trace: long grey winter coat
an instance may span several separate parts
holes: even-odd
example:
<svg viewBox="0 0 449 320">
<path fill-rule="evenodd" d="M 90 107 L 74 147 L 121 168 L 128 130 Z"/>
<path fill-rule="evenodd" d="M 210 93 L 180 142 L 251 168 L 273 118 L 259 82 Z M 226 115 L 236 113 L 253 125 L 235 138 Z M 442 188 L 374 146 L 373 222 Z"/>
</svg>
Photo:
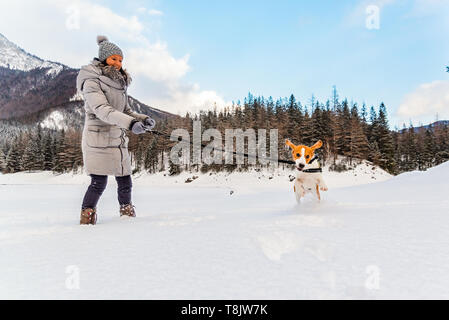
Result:
<svg viewBox="0 0 449 320">
<path fill-rule="evenodd" d="M 95 58 L 90 64 L 82 67 L 77 77 L 77 90 L 82 93 L 84 99 L 85 121 L 82 137 L 82 146 L 84 169 L 87 174 L 122 176 L 131 175 L 131 163 L 128 148 L 129 138 L 125 135 L 125 130 L 129 129 L 132 119 L 143 120 L 149 116 L 132 111 L 128 103 L 127 88 L 131 80 L 129 74 L 124 70 L 120 71 L 111 66 L 106 66 Z"/>
</svg>

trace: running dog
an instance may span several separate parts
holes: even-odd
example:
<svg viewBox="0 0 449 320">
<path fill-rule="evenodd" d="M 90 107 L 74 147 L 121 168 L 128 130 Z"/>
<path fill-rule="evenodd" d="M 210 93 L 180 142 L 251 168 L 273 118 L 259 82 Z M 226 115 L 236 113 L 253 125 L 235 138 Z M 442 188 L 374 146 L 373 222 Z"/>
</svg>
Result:
<svg viewBox="0 0 449 320">
<path fill-rule="evenodd" d="M 320 191 L 327 191 L 328 188 L 322 177 L 322 171 L 316 155 L 315 157 L 315 150 L 322 147 L 322 141 L 320 140 L 312 146 L 310 147 L 303 145 L 296 146 L 288 140 L 284 141 L 292 150 L 292 155 L 295 162 L 296 168 L 298 171 L 294 184 L 294 190 L 297 202 L 300 203 L 300 201 L 307 193 L 311 193 L 315 194 L 319 202 L 321 200 Z"/>
</svg>

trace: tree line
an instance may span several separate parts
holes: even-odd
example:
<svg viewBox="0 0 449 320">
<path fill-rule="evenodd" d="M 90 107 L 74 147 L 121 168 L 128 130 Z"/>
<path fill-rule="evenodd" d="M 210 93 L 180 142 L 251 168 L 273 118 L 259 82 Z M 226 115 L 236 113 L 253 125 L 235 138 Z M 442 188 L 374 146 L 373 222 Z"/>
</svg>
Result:
<svg viewBox="0 0 449 320">
<path fill-rule="evenodd" d="M 367 160 L 393 174 L 416 170 L 424 170 L 449 160 L 449 130 L 447 121 L 424 127 L 416 128 L 412 126 L 391 130 L 389 126 L 386 107 L 383 103 L 377 108 L 350 102 L 346 99 L 340 101 L 335 87 L 332 98 L 323 103 L 312 97 L 306 106 L 293 96 L 278 99 L 259 97 L 248 94 L 243 103 L 239 101 L 221 110 L 214 109 L 159 122 L 157 129 L 168 134 L 175 128 L 184 128 L 191 132 L 194 120 L 201 120 L 202 129 L 216 128 L 224 135 L 225 129 L 233 128 L 252 129 L 278 129 L 279 137 L 279 158 L 291 159 L 290 151 L 284 146 L 284 140 L 288 138 L 295 144 L 311 145 L 318 140 L 323 140 L 323 147 L 320 151 L 320 155 L 333 170 L 343 170 L 362 160 Z M 78 172 L 82 171 L 81 131 L 76 128 L 64 130 L 52 130 L 39 127 L 29 129 L 0 144 L 0 170 L 5 173 L 46 170 L 58 173 L 71 171 Z M 174 143 L 165 137 L 152 134 L 138 135 L 129 134 L 130 141 L 129 148 L 135 172 L 145 171 L 152 173 L 169 169 L 169 174 L 176 174 L 183 170 L 218 171 L 223 170 L 248 169 L 250 165 L 237 166 L 231 165 L 192 165 L 188 163 L 181 167 L 170 162 L 167 155 Z"/>
</svg>

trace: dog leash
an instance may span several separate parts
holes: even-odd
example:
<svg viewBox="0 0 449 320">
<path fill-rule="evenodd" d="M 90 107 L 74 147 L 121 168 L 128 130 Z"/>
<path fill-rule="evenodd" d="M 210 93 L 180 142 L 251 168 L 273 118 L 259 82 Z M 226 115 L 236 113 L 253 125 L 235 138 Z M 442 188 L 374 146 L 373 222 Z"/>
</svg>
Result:
<svg viewBox="0 0 449 320">
<path fill-rule="evenodd" d="M 290 160 L 279 159 L 265 158 L 265 160 L 281 163 L 288 164 L 295 164 L 295 162 Z M 146 132 L 149 132 L 169 139 L 172 137 L 171 136 L 162 132 L 156 130 L 152 130 L 146 129 Z M 240 153 L 235 151 L 231 151 L 233 155 L 238 155 L 243 156 L 247 158 L 257 158 L 257 156 L 250 155 L 246 153 Z M 212 148 L 218 151 L 220 151 L 226 153 L 227 151 L 220 149 L 211 147 L 202 143 L 201 142 L 201 146 L 204 148 Z M 191 140 L 189 144 L 193 146 L 193 142 Z M 179 136 L 178 141 L 182 141 L 182 140 L 181 136 L 180 138 Z"/>
</svg>

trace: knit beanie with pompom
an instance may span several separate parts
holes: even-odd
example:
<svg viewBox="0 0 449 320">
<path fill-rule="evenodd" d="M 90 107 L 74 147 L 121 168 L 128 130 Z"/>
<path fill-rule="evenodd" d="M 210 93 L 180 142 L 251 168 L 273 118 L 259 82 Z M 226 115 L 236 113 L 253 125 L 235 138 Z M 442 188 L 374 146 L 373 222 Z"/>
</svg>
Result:
<svg viewBox="0 0 449 320">
<path fill-rule="evenodd" d="M 123 53 L 121 49 L 115 44 L 111 42 L 109 42 L 107 37 L 105 36 L 100 35 L 98 36 L 97 37 L 97 43 L 99 46 L 99 51 L 98 56 L 99 60 L 103 62 L 109 57 L 113 55 L 120 55 L 123 59 Z"/>
</svg>

